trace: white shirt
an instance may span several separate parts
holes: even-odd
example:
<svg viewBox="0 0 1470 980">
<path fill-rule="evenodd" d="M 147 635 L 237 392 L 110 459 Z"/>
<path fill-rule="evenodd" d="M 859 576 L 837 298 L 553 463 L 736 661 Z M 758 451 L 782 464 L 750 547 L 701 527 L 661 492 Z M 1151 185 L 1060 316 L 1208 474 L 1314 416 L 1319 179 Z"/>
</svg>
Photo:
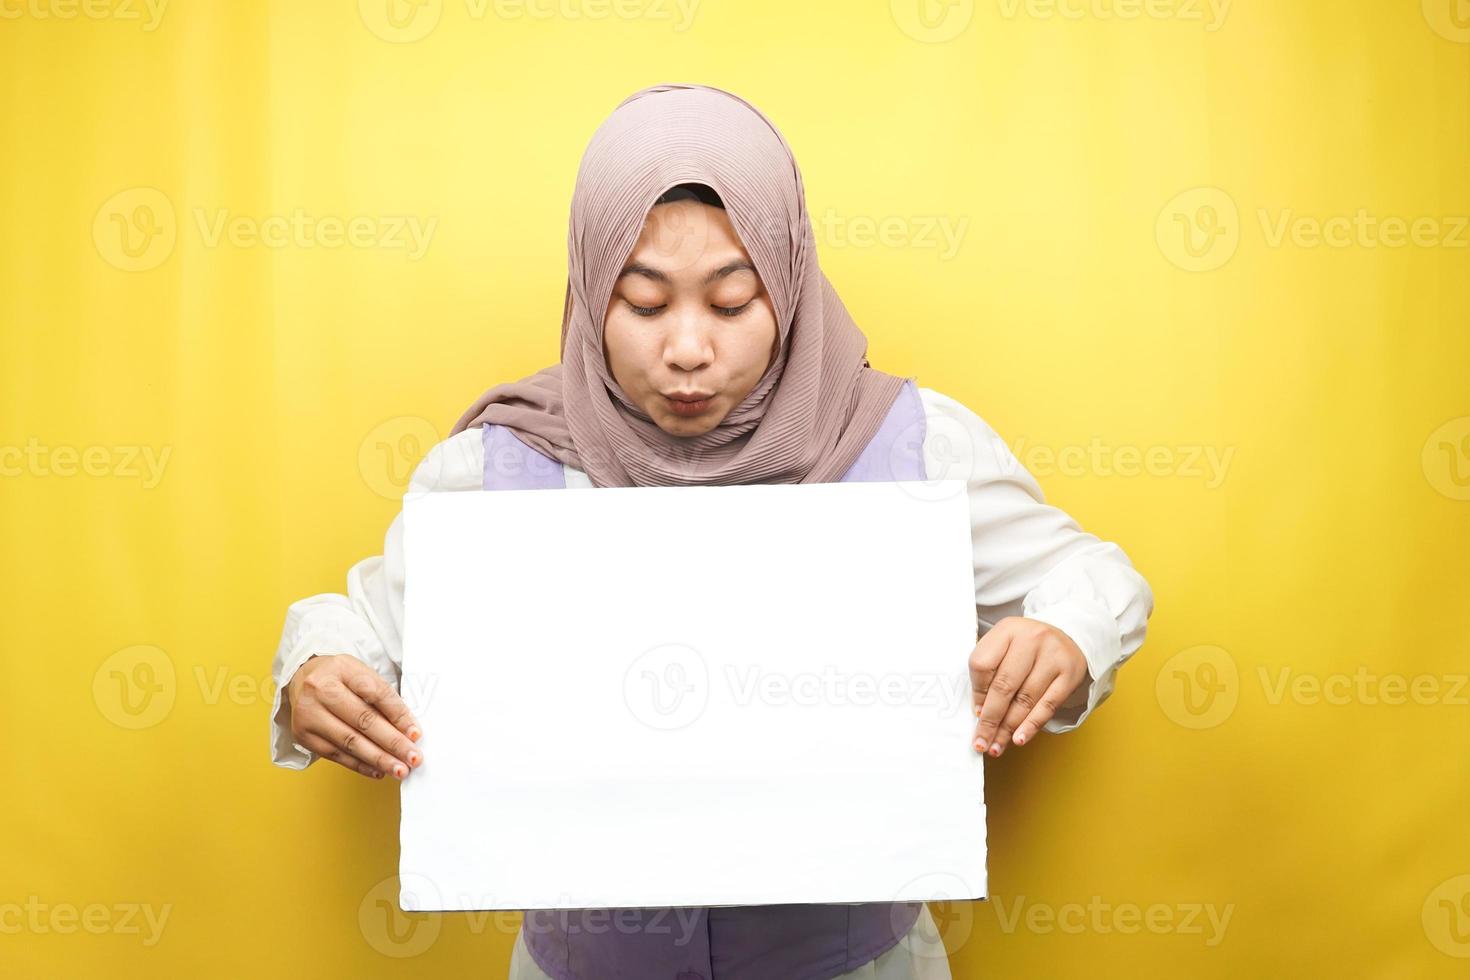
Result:
<svg viewBox="0 0 1470 980">
<path fill-rule="evenodd" d="M 918 388 L 926 417 L 923 453 L 928 481 L 964 479 L 971 515 L 976 607 L 981 635 L 1005 616 L 1023 616 L 1050 624 L 1067 634 L 1085 655 L 1090 674 L 1044 728 L 1057 734 L 1075 728 L 1112 692 L 1116 670 L 1141 646 L 1153 605 L 1152 591 L 1119 546 L 1087 533 L 1064 511 L 1045 503 L 1040 486 L 990 426 L 961 403 L 927 388 Z M 273 763 L 301 770 L 317 758 L 292 742 L 286 686 L 297 669 L 313 654 L 344 653 L 360 658 L 397 690 L 402 656 L 404 561 L 401 512 L 386 531 L 384 554 L 359 560 L 347 573 L 347 594 L 325 593 L 301 599 L 289 607 L 271 672 L 277 687 L 269 726 Z M 407 494 L 483 490 L 483 430 L 475 426 L 437 444 L 414 471 Z M 585 472 L 563 464 L 566 488 L 593 488 Z"/>
</svg>

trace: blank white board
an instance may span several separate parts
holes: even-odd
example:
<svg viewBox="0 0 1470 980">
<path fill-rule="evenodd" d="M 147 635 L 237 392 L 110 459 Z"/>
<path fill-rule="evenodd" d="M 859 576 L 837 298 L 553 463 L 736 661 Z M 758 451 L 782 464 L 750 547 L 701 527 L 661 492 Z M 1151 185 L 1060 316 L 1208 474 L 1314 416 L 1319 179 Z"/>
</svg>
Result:
<svg viewBox="0 0 1470 980">
<path fill-rule="evenodd" d="M 400 906 L 406 911 L 711 906 L 981 898 L 987 889 L 983 757 L 972 749 L 974 722 L 967 663 L 977 631 L 968 500 L 961 481 L 568 489 L 438 493 L 405 500 L 405 607 L 402 694 L 422 724 L 424 762 L 401 786 Z"/>
</svg>

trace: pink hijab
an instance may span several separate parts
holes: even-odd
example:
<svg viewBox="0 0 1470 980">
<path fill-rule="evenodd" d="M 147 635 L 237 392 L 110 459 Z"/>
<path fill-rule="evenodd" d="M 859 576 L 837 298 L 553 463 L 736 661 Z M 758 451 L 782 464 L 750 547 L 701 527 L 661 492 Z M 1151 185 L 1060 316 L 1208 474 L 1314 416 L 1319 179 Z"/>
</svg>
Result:
<svg viewBox="0 0 1470 980">
<path fill-rule="evenodd" d="M 906 380 L 868 367 L 867 342 L 818 265 L 800 170 L 783 136 L 759 110 L 730 92 L 703 85 L 663 84 L 644 89 L 626 98 L 593 135 L 581 163 L 572 199 L 568 238 L 569 272 L 562 328 L 560 363 L 518 381 L 491 387 L 462 415 L 452 432 L 487 423 L 507 426 L 527 445 L 587 473 L 594 487 L 838 482 L 875 434 Z M 672 185 L 702 183 L 717 192 L 771 299 L 779 331 L 778 352 L 750 394 L 711 431 L 691 438 L 668 435 L 622 391 L 606 366 L 601 331 L 609 297 L 654 202 Z"/>
</svg>

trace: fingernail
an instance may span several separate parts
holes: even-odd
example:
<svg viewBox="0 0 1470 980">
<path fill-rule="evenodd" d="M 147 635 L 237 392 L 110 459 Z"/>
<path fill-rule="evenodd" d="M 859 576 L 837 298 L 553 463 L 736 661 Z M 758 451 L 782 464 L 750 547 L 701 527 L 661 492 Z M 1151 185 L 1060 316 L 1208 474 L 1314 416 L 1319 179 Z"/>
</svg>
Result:
<svg viewBox="0 0 1470 980">
<path fill-rule="evenodd" d="M 1015 743 L 1019 745 L 1025 743 L 1026 739 L 1026 734 L 1018 732 L 1014 737 Z"/>
<path fill-rule="evenodd" d="M 416 751 L 411 751 L 408 755 L 408 761 L 411 766 L 415 767 L 419 766 L 422 760 L 422 756 Z"/>
<path fill-rule="evenodd" d="M 400 780 L 405 779 L 408 772 L 407 767 L 400 764 L 395 764 L 393 767 L 393 772 L 396 778 Z"/>
<path fill-rule="evenodd" d="M 986 750 L 987 746 L 983 739 L 976 739 L 974 744 L 977 749 L 982 753 Z"/>
<path fill-rule="evenodd" d="M 998 757 L 1001 753 L 1001 747 L 997 744 L 991 746 L 990 750 L 990 754 L 994 757 Z"/>
<path fill-rule="evenodd" d="M 972 705 L 973 714 L 977 716 L 981 714 L 981 710 L 982 710 L 980 705 Z"/>
<path fill-rule="evenodd" d="M 408 730 L 408 737 L 413 741 L 418 741 L 421 736 L 421 730 L 415 725 Z"/>
</svg>

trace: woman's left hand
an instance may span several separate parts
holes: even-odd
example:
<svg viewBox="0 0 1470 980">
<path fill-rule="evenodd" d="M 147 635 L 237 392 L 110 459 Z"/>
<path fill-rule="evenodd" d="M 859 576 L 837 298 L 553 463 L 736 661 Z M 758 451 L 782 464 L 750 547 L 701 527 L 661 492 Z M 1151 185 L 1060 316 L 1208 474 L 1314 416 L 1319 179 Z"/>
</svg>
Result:
<svg viewBox="0 0 1470 980">
<path fill-rule="evenodd" d="M 1018 746 L 1030 741 L 1088 675 L 1088 665 L 1080 648 L 1063 631 L 1045 623 L 1022 617 L 1008 617 L 1001 620 L 977 642 L 969 661 L 975 711 L 979 715 L 974 744 L 976 750 L 998 758 L 1012 739 Z"/>
</svg>

